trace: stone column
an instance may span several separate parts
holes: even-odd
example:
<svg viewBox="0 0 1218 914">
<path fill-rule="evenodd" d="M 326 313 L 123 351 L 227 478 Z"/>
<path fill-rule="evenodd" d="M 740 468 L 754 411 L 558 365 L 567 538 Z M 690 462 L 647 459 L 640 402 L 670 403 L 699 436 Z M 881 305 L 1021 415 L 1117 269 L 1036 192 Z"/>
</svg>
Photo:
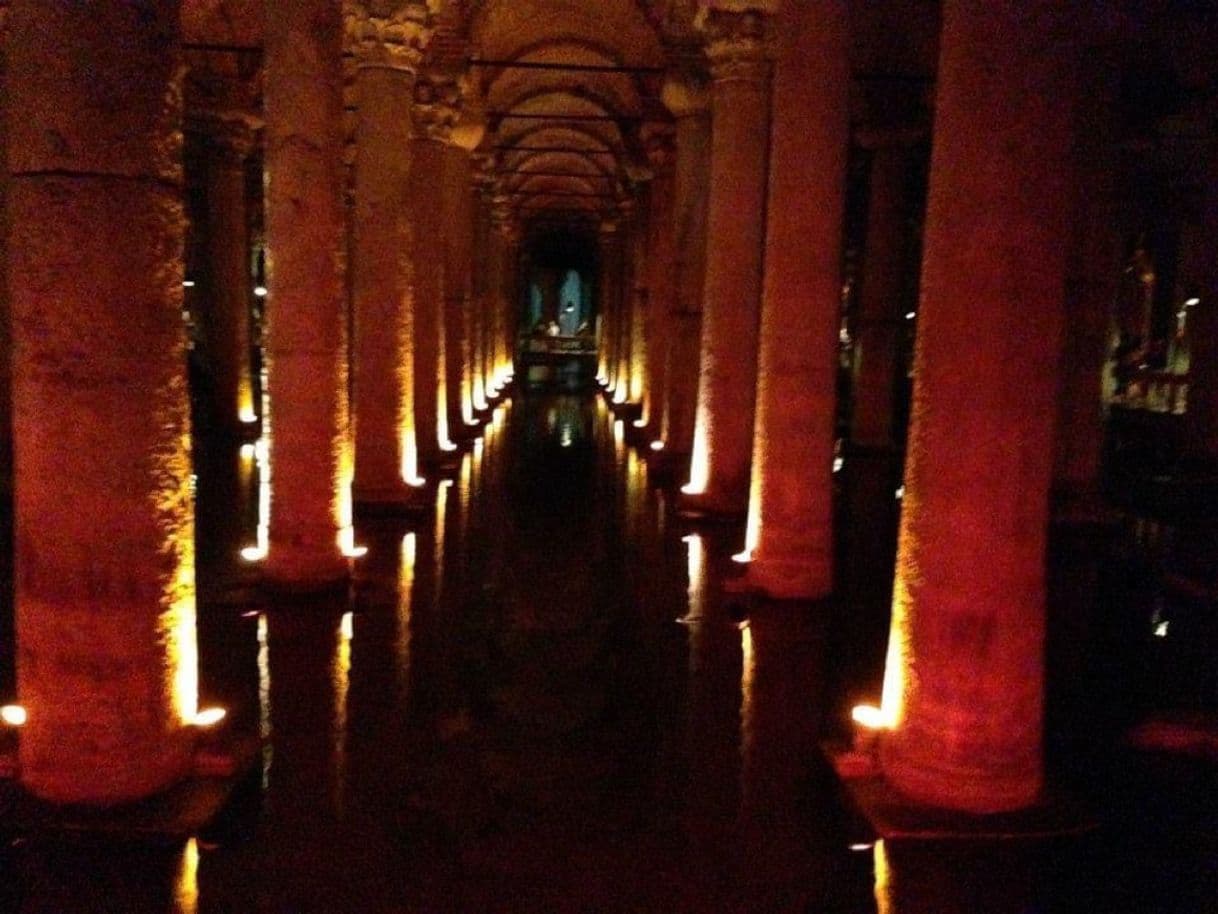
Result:
<svg viewBox="0 0 1218 914">
<path fill-rule="evenodd" d="M 171 0 L 139 6 L 20 0 L 11 5 L 7 84 L 10 218 L 23 229 L 10 235 L 8 260 L 12 310 L 15 476 L 17 673 L 19 698 L 29 714 L 19 747 L 22 784 L 51 802 L 107 805 L 149 796 L 189 773 L 197 689 L 193 517 L 183 301 L 183 232 L 178 4 Z"/>
<path fill-rule="evenodd" d="M 470 279 L 473 238 L 473 216 L 470 193 L 472 172 L 469 149 L 455 141 L 446 146 L 443 179 L 445 239 L 444 259 L 446 383 L 448 427 L 451 439 L 467 438 L 476 428 L 473 418 L 470 378 L 466 368 L 471 364 L 472 341 L 467 314 L 471 297 Z"/>
<path fill-rule="evenodd" d="M 861 138 L 871 149 L 867 222 L 855 332 L 851 429 L 851 442 L 863 448 L 889 450 L 899 445 L 894 427 L 895 387 L 900 370 L 899 357 L 905 321 L 904 295 L 909 240 L 905 202 L 911 160 L 911 148 L 905 137 L 876 132 Z"/>
<path fill-rule="evenodd" d="M 355 199 L 353 224 L 355 269 L 351 278 L 354 314 L 355 502 L 380 510 L 398 510 L 422 506 L 414 402 L 414 303 L 411 296 L 412 223 L 406 194 L 413 134 L 410 112 L 417 69 L 432 28 L 426 4 L 412 0 L 380 7 L 365 1 L 348 6 L 348 32 L 356 57 Z"/>
<path fill-rule="evenodd" d="M 501 342 L 503 346 L 503 372 L 505 379 L 513 376 L 516 345 L 519 329 L 522 290 L 520 265 L 521 257 L 520 246 L 521 228 L 514 218 L 504 223 L 503 297 Z"/>
<path fill-rule="evenodd" d="M 348 565 L 343 546 L 350 533 L 350 486 L 354 460 L 349 435 L 344 254 L 342 76 L 343 26 L 340 5 L 327 0 L 305 0 L 284 6 L 267 0 L 265 77 L 268 294 L 266 308 L 266 352 L 270 401 L 269 424 L 271 499 L 266 574 L 278 585 L 310 588 L 332 585 L 347 578 Z"/>
<path fill-rule="evenodd" d="M 613 403 L 625 403 L 630 401 L 631 388 L 632 356 L 636 318 L 636 299 L 633 278 L 633 262 L 637 224 L 637 208 L 632 200 L 619 201 L 620 219 L 618 223 L 614 286 L 616 290 L 615 301 L 618 317 L 616 328 L 616 372 L 614 378 Z"/>
<path fill-rule="evenodd" d="M 848 95 L 849 76 L 846 0 L 825 0 L 819 4 L 791 7 L 779 26 L 783 41 L 775 71 L 764 285 L 761 320 L 757 400 L 746 550 L 751 552 L 748 583 L 772 598 L 822 598 L 832 591 L 832 471 L 836 398 L 835 383 L 846 157 L 849 140 Z"/>
<path fill-rule="evenodd" d="M 449 435 L 447 401 L 447 364 L 445 330 L 445 202 L 444 183 L 447 145 L 457 117 L 457 88 L 453 82 L 431 77 L 420 77 L 416 85 L 414 112 L 417 135 L 412 144 L 412 162 L 409 180 L 408 202 L 414 225 L 413 253 L 415 320 L 415 414 L 420 462 L 424 467 L 436 467 L 454 448 Z"/>
<path fill-rule="evenodd" d="M 667 363 L 671 331 L 675 284 L 674 279 L 675 259 L 673 221 L 673 134 L 671 129 L 657 128 L 648 131 L 645 140 L 648 158 L 654 173 L 650 188 L 648 208 L 648 261 L 647 284 L 649 290 L 647 334 L 648 344 L 646 362 L 646 393 L 642 418 L 649 441 L 662 439 L 667 397 Z"/>
<path fill-rule="evenodd" d="M 491 204 L 490 274 L 488 278 L 488 299 L 490 374 L 495 389 L 500 392 L 506 376 L 509 354 L 507 317 L 509 305 L 508 285 L 513 271 L 510 266 L 513 226 L 510 198 L 502 195 L 494 195 Z"/>
<path fill-rule="evenodd" d="M 491 238 L 488 193 L 493 174 L 490 170 L 493 161 L 479 157 L 474 174 L 474 180 L 470 190 L 474 217 L 474 243 L 471 258 L 471 305 L 470 314 L 472 386 L 472 395 L 475 411 L 480 413 L 487 409 L 487 399 L 490 377 L 488 351 L 489 310 L 488 301 Z"/>
<path fill-rule="evenodd" d="M 1218 459 L 1218 259 L 1214 254 L 1213 242 L 1218 235 L 1218 150 L 1211 141 L 1206 154 L 1198 157 L 1208 165 L 1201 170 L 1203 196 L 1195 224 L 1191 226 L 1184 245 L 1182 273 L 1191 291 L 1196 292 L 1200 302 L 1189 308 L 1188 331 L 1190 343 L 1190 380 L 1187 403 L 1188 447 L 1193 454 L 1206 460 Z"/>
<path fill-rule="evenodd" d="M 650 291 L 647 284 L 649 251 L 647 243 L 648 235 L 647 208 L 636 204 L 634 208 L 630 236 L 631 243 L 625 287 L 629 293 L 630 318 L 627 399 L 631 404 L 642 405 L 646 388 L 646 371 L 648 344 L 647 328 L 650 311 Z"/>
<path fill-rule="evenodd" d="M 1035 801 L 1041 786 L 1045 535 L 1053 454 L 1055 372 L 1062 316 L 1070 192 L 1071 52 L 1066 46 L 1071 24 L 1061 3 L 1037 0 L 1016 6 L 952 2 L 945 3 L 915 363 L 916 375 L 883 706 L 890 728 L 881 743 L 881 765 L 887 781 L 916 802 L 980 813 L 1021 807 Z"/>
<path fill-rule="evenodd" d="M 671 315 L 672 334 L 666 360 L 666 400 L 661 438 L 665 448 L 657 457 L 680 477 L 684 477 L 693 440 L 698 390 L 703 293 L 705 277 L 710 136 L 709 93 L 693 82 L 672 80 L 664 86 L 664 102 L 676 119 L 676 127 L 673 220 L 675 262 L 674 266 L 675 286 Z"/>
<path fill-rule="evenodd" d="M 727 515 L 743 513 L 747 506 L 756 387 L 769 117 L 770 62 L 765 57 L 765 16 L 756 10 L 739 13 L 712 9 L 707 19 L 708 49 L 712 75 L 712 115 L 711 168 L 698 404 L 689 482 L 683 489 L 682 506 L 686 511 Z"/>
<path fill-rule="evenodd" d="M 601 345 L 604 375 L 615 399 L 619 399 L 617 388 L 620 371 L 621 329 L 621 271 L 622 247 L 619 221 L 607 219 L 601 222 L 599 229 L 599 291 L 600 311 L 603 316 Z"/>
<path fill-rule="evenodd" d="M 252 428 L 258 417 L 252 376 L 250 299 L 251 295 L 249 238 L 245 188 L 245 161 L 255 147 L 255 135 L 249 119 L 240 116 L 198 115 L 193 124 L 206 138 L 206 210 L 205 240 L 206 260 L 203 294 L 204 306 L 198 314 L 200 334 L 214 387 L 214 398 L 207 406 L 215 410 L 212 417 L 220 434 L 235 440 Z"/>
</svg>

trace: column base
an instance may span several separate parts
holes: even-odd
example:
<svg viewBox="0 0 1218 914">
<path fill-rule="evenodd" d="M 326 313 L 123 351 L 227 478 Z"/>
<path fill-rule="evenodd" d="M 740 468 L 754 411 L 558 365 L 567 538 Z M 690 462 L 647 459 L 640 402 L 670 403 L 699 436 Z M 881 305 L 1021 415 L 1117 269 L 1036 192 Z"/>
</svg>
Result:
<svg viewBox="0 0 1218 914">
<path fill-rule="evenodd" d="M 748 564 L 743 580 L 746 588 L 764 599 L 779 601 L 813 601 L 823 599 L 829 595 L 826 582 L 830 580 L 831 570 L 822 562 L 781 559 L 766 560 L 755 556 Z"/>
<path fill-rule="evenodd" d="M 742 504 L 712 492 L 693 494 L 679 492 L 676 499 L 676 510 L 681 517 L 688 520 L 721 523 L 744 522 L 747 514 L 747 504 Z"/>
<path fill-rule="evenodd" d="M 851 747 L 841 742 L 825 742 L 820 748 L 845 789 L 847 798 L 875 835 L 886 840 L 895 839 L 937 841 L 948 839 L 981 840 L 1008 839 L 1028 839 L 1083 834 L 1097 827 L 1095 819 L 1072 797 L 1056 791 L 1045 791 L 1029 806 L 1008 812 L 977 814 L 929 806 L 910 799 L 885 780 L 880 771 L 873 745 Z"/>
<path fill-rule="evenodd" d="M 358 516 L 379 517 L 409 516 L 423 513 L 431 508 L 433 501 L 426 486 L 410 486 L 403 484 L 385 487 L 359 486 L 354 487 L 352 493 L 354 509 Z"/>
</svg>

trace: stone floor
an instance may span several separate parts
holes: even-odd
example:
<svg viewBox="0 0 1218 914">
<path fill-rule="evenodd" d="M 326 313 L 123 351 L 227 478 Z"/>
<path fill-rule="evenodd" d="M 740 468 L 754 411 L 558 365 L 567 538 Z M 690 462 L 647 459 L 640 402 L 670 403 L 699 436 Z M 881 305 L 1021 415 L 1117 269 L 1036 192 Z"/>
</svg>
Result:
<svg viewBox="0 0 1218 914">
<path fill-rule="evenodd" d="M 256 457 L 224 451 L 199 456 L 200 641 L 204 700 L 229 706 L 232 727 L 266 737 L 260 762 L 221 821 L 183 847 L 87 836 L 56 839 L 7 828 L 0 852 L 0 911 L 43 912 L 745 912 L 1024 914 L 1031 912 L 1218 912 L 1218 762 L 1201 750 L 1126 739 L 1132 727 L 1175 715 L 1203 726 L 1218 705 L 1214 679 L 1215 606 L 1172 581 L 1202 579 L 1214 556 L 1213 530 L 1128 517 L 1113 527 L 1055 529 L 1051 567 L 1049 757 L 1054 782 L 1092 810 L 1100 827 L 1086 835 L 1031 841 L 876 842 L 844 799 L 819 751 L 820 740 L 845 734 L 849 706 L 878 691 L 898 503 L 899 465 L 884 455 L 848 455 L 839 477 L 840 587 L 830 603 L 753 606 L 748 619 L 725 589 L 740 531 L 683 527 L 602 404 L 580 396 L 524 394 L 498 411 L 493 426 L 453 479 L 435 488 L 435 511 L 416 520 L 361 524 L 358 538 L 369 547 L 349 600 L 260 602 L 235 557 L 257 524 Z"/>
</svg>

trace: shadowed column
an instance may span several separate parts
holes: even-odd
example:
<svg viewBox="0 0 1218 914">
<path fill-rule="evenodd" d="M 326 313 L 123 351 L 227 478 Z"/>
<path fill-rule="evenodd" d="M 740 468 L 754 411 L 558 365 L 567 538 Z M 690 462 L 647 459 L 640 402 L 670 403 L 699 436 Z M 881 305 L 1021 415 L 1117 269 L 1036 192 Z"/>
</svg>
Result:
<svg viewBox="0 0 1218 914">
<path fill-rule="evenodd" d="M 692 446 L 697 402 L 702 316 L 702 301 L 705 273 L 710 134 L 709 93 L 689 81 L 671 80 L 663 87 L 664 102 L 676 119 L 673 221 L 675 260 L 675 287 L 671 315 L 671 338 L 666 360 L 667 389 L 662 436 L 665 446 L 658 458 L 661 464 L 683 477 Z"/>
<path fill-rule="evenodd" d="M 647 283 L 649 295 L 647 317 L 646 394 L 642 419 L 649 439 L 661 439 L 667 398 L 667 363 L 671 331 L 674 284 L 673 179 L 673 130 L 658 127 L 647 132 L 645 138 L 646 150 L 654 175 L 650 185 L 648 204 L 648 264 Z"/>
<path fill-rule="evenodd" d="M 712 75 L 712 116 L 711 167 L 698 403 L 689 481 L 682 491 L 685 510 L 729 515 L 743 513 L 747 506 L 756 390 L 765 193 L 768 142 L 770 62 L 765 58 L 765 17 L 757 10 L 740 13 L 711 10 L 707 20 L 708 50 Z"/>
<path fill-rule="evenodd" d="M 915 801 L 977 813 L 1011 809 L 1034 803 L 1041 786 L 1045 540 L 1052 461 L 1056 378 L 1042 367 L 1055 362 L 1062 319 L 1070 172 L 1071 78 L 1065 16 L 1059 3 L 1038 0 L 1016 6 L 945 3 L 915 367 L 916 374 L 883 708 L 891 728 L 881 743 L 881 765 L 887 781 Z"/>
<path fill-rule="evenodd" d="M 179 6 L 171 0 L 135 6 L 23 0 L 12 5 L 7 76 L 11 220 L 23 229 L 9 238 L 9 274 L 13 314 L 18 690 L 29 716 L 20 738 L 21 783 L 39 797 L 62 803 L 112 804 L 153 794 L 189 772 L 197 687 L 193 522 L 185 341 L 182 317 L 181 90 L 177 52 Z"/>
<path fill-rule="evenodd" d="M 842 223 L 848 131 L 847 89 L 849 83 L 847 13 L 843 0 L 828 1 L 792 9 L 778 31 L 785 38 L 775 70 L 773 122 L 755 431 L 746 551 L 751 552 L 748 584 L 775 598 L 820 598 L 832 591 L 832 471 Z"/>
<path fill-rule="evenodd" d="M 357 57 L 356 90 L 357 101 L 353 276 L 356 461 L 354 495 L 356 503 L 384 510 L 422 506 L 414 396 L 414 303 L 411 286 L 411 221 L 406 194 L 413 132 L 409 114 L 417 69 L 431 31 L 427 6 L 421 2 L 398 2 L 387 14 L 367 3 L 349 7 L 348 30 Z"/>
<path fill-rule="evenodd" d="M 342 22 L 339 5 L 325 0 L 305 0 L 285 6 L 268 0 L 265 79 L 268 282 L 266 348 L 270 402 L 269 424 L 271 500 L 266 574 L 273 583 L 294 587 L 323 587 L 346 579 L 349 566 L 339 543 L 350 528 L 350 487 L 353 459 L 348 424 L 344 258 L 345 231 L 342 198 Z"/>
</svg>

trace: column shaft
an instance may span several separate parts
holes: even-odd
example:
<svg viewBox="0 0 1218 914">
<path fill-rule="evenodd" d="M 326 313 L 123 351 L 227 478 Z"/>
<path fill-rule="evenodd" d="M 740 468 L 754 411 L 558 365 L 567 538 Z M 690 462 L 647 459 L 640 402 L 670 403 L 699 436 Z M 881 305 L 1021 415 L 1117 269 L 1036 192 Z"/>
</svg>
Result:
<svg viewBox="0 0 1218 914">
<path fill-rule="evenodd" d="M 469 197 L 472 175 L 469 151 L 455 144 L 445 146 L 444 197 L 446 235 L 444 264 L 445 272 L 446 384 L 450 438 L 464 436 L 473 416 L 470 385 L 466 367 L 470 364 L 471 340 L 468 330 L 467 310 L 470 300 L 470 270 L 473 224 Z"/>
<path fill-rule="evenodd" d="M 629 303 L 631 311 L 628 399 L 630 403 L 641 404 L 645 395 L 648 342 L 647 332 L 650 310 L 650 292 L 647 283 L 649 253 L 647 243 L 648 232 L 646 207 L 639 206 L 635 211 L 630 234 L 630 255 L 627 266 L 628 276 Z"/>
<path fill-rule="evenodd" d="M 769 63 L 764 57 L 762 14 L 711 12 L 709 54 L 712 64 L 712 110 L 711 169 L 698 405 L 689 484 L 684 487 L 687 508 L 721 514 L 743 513 L 747 506 L 754 420 L 764 229 L 764 208 L 769 128 Z"/>
<path fill-rule="evenodd" d="M 185 340 L 182 318 L 181 91 L 177 53 L 179 8 L 175 1 L 131 6 L 22 0 L 12 4 L 7 77 L 10 218 L 23 229 L 9 238 L 9 276 L 12 308 L 15 474 L 17 670 L 19 696 L 29 715 L 20 740 L 21 779 L 26 789 L 53 802 L 111 804 L 152 794 L 189 772 L 197 687 L 193 521 Z"/>
<path fill-rule="evenodd" d="M 702 307 L 706 257 L 707 207 L 709 192 L 710 119 L 706 109 L 692 108 L 676 112 L 676 158 L 674 182 L 674 209 L 675 285 L 672 315 L 672 335 L 666 361 L 667 388 L 662 437 L 665 443 L 665 459 L 677 463 L 686 461 L 692 448 L 696 412 L 701 341 Z"/>
<path fill-rule="evenodd" d="M 675 253 L 674 248 L 672 155 L 668 138 L 663 146 L 650 150 L 652 167 L 657 170 L 650 186 L 648 227 L 648 287 L 649 291 L 647 337 L 645 419 L 649 438 L 662 439 L 668 394 L 667 362 L 673 322 Z"/>
<path fill-rule="evenodd" d="M 445 160 L 445 144 L 435 139 L 420 137 L 413 141 L 412 165 L 409 182 L 409 204 L 414 225 L 413 257 L 415 321 L 415 358 L 414 365 L 415 415 L 420 461 L 424 467 L 434 467 L 440 460 L 448 441 L 447 428 L 444 337 L 444 262 L 442 244 L 445 236 L 443 220 L 443 184 Z"/>
<path fill-rule="evenodd" d="M 271 497 L 267 575 L 278 584 L 302 587 L 327 586 L 345 578 L 349 568 L 339 544 L 350 528 L 350 481 L 353 465 L 348 423 L 344 258 L 345 230 L 342 196 L 342 22 L 339 7 L 328 0 L 305 0 L 285 6 L 268 1 L 265 78 L 268 277 L 266 352 L 268 365 Z"/>
<path fill-rule="evenodd" d="M 1055 364 L 1059 341 L 1068 221 L 1071 100 L 1062 93 L 1073 84 L 1061 4 L 1040 0 L 1015 6 L 952 2 L 945 3 L 915 368 L 915 386 L 883 707 L 892 727 L 880 746 L 885 778 L 915 801 L 976 812 L 1016 808 L 1032 802 L 1040 789 L 1044 618 L 1044 559 L 1047 500 L 1053 457 L 1055 373 L 1031 368 Z"/>
<path fill-rule="evenodd" d="M 411 294 L 413 229 L 407 197 L 413 130 L 407 112 L 412 102 L 415 72 L 407 66 L 387 66 L 375 55 L 362 59 L 356 78 L 357 104 L 354 223 L 354 259 L 357 267 L 351 280 L 355 313 L 355 402 L 356 455 L 354 497 L 358 503 L 383 507 L 406 507 L 416 500 L 414 489 L 420 482 L 414 382 L 415 304 Z"/>
<path fill-rule="evenodd" d="M 747 548 L 753 554 L 748 573 L 750 584 L 775 598 L 820 598 L 832 591 L 832 468 L 835 415 L 835 359 L 841 278 L 841 239 L 849 123 L 847 91 L 849 83 L 847 12 L 845 0 L 827 0 L 814 6 L 793 7 L 780 29 L 786 40 L 776 66 L 767 224 L 765 268 Z"/>
</svg>

